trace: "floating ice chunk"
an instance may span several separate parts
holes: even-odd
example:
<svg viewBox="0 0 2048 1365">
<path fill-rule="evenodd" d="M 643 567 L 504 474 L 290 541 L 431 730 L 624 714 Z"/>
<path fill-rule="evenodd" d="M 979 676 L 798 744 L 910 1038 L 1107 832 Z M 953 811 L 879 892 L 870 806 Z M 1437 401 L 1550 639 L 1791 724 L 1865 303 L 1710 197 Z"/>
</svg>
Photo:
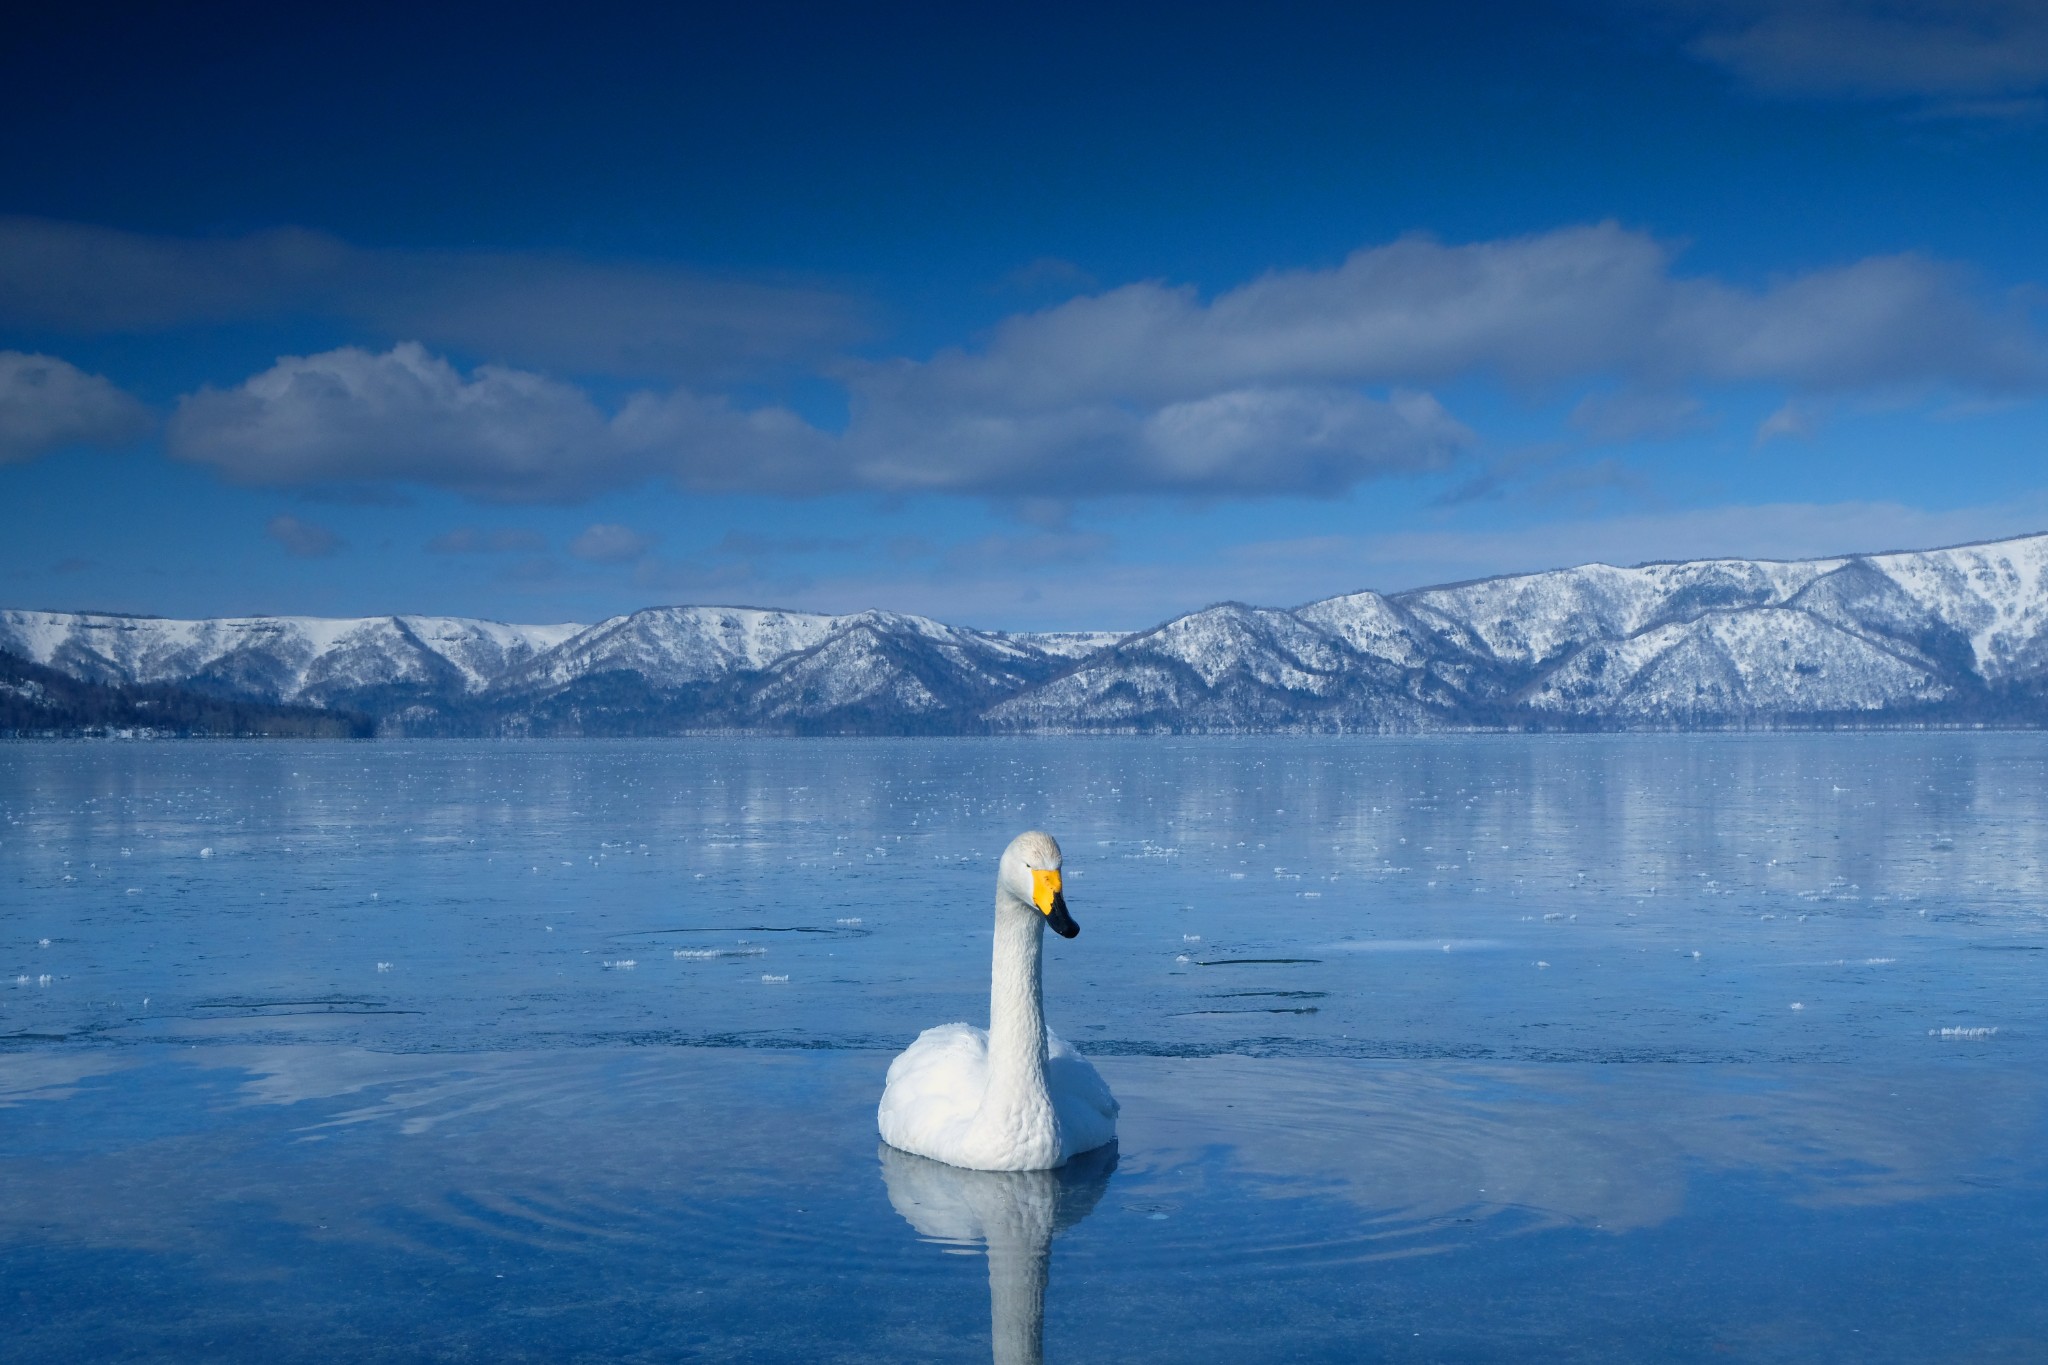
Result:
<svg viewBox="0 0 2048 1365">
<path fill-rule="evenodd" d="M 1999 1031 L 1997 1027 L 1982 1027 L 1960 1026 L 1928 1030 L 1928 1036 L 1937 1036 L 1944 1039 L 1985 1039 L 1996 1035 Z"/>
<path fill-rule="evenodd" d="M 46 937 L 38 939 L 38 946 L 48 948 L 51 944 L 51 940 Z"/>
<path fill-rule="evenodd" d="M 620 959 L 602 961 L 602 968 L 609 970 L 631 970 L 637 966 L 637 961 L 633 959 Z"/>
<path fill-rule="evenodd" d="M 1348 940 L 1320 945 L 1322 951 L 1367 952 L 1474 951 L 1497 949 L 1505 946 L 1502 941 L 1493 939 L 1455 939 L 1447 941 L 1439 938 L 1425 939 L 1384 939 Z"/>
<path fill-rule="evenodd" d="M 1794 1011 L 1802 1011 L 1805 1007 L 1803 1002 L 1794 1002 L 1790 1004 L 1789 1008 Z"/>
<path fill-rule="evenodd" d="M 378 961 L 375 965 L 376 971 L 380 973 L 388 972 L 392 969 L 394 964 L 388 961 Z"/>
<path fill-rule="evenodd" d="M 137 895 L 141 893 L 141 888 L 137 887 L 130 887 L 125 889 L 124 895 Z"/>
<path fill-rule="evenodd" d="M 1540 969 L 1547 969 L 1551 966 L 1547 961 L 1539 960 L 1534 965 Z"/>
<path fill-rule="evenodd" d="M 837 919 L 836 923 L 848 926 L 857 926 L 862 925 L 863 921 L 862 917 L 845 917 Z"/>
<path fill-rule="evenodd" d="M 763 973 L 760 980 L 765 984 L 775 984 L 786 983 L 790 980 L 788 974 L 771 974 Z"/>
</svg>

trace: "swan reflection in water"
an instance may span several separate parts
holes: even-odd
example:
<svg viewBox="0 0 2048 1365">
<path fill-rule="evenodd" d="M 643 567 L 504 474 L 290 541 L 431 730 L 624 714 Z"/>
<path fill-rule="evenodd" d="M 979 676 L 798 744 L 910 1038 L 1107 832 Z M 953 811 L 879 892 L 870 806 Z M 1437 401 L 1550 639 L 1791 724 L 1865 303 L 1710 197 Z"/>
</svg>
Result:
<svg viewBox="0 0 2048 1365">
<path fill-rule="evenodd" d="M 1114 1141 L 1049 1170 L 983 1171 L 956 1167 L 879 1144 L 879 1159 L 891 1204 L 921 1236 L 936 1241 L 985 1246 L 990 1286 L 992 1353 L 995 1365 L 1040 1365 L 1045 1294 L 1053 1237 L 1087 1217 L 1100 1201 L 1118 1162 Z"/>
</svg>

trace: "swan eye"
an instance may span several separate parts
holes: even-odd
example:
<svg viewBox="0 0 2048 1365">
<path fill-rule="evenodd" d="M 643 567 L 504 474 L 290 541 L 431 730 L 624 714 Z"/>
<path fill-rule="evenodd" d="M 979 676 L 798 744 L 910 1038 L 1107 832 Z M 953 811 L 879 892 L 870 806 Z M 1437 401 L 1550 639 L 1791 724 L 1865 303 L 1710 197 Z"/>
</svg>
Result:
<svg viewBox="0 0 2048 1365">
<path fill-rule="evenodd" d="M 1055 901 L 1062 889 L 1061 873 L 1057 870 L 1033 870 L 1033 901 L 1041 913 L 1051 915 Z"/>
</svg>

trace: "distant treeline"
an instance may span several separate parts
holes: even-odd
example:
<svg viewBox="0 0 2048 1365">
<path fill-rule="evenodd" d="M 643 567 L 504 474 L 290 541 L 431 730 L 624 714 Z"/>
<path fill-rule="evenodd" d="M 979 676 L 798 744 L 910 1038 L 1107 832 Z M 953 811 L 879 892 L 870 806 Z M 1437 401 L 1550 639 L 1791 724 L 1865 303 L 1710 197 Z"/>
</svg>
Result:
<svg viewBox="0 0 2048 1365">
<path fill-rule="evenodd" d="M 0 652 L 0 737 L 79 737 L 129 734 L 192 737 L 359 738 L 375 735 L 376 721 L 358 713 L 235 700 L 163 685 L 115 686 L 81 681 L 8 653 Z"/>
</svg>

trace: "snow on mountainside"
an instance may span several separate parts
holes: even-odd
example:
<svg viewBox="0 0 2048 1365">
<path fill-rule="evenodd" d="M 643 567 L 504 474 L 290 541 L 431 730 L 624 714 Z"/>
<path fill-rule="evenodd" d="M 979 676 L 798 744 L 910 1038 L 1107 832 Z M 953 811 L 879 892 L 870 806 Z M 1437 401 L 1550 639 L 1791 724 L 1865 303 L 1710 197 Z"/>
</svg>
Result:
<svg viewBox="0 0 2048 1365">
<path fill-rule="evenodd" d="M 405 616 L 346 619 L 267 617 L 190 620 L 0 610 L 0 649 L 86 681 L 121 685 L 171 684 L 270 701 L 330 703 L 355 691 L 396 686 L 478 691 L 507 669 L 580 633 L 581 625 L 518 626 L 456 618 Z"/>
<path fill-rule="evenodd" d="M 668 734 L 710 730 L 889 733 L 1127 730 L 1411 730 L 1467 726 L 1610 728 L 1802 724 L 1966 723 L 2048 725 L 2048 535 L 1945 549 L 1796 561 L 1711 560 L 1620 568 L 1597 564 L 1389 594 L 1356 592 L 1285 610 L 1222 603 L 1139 633 L 990 633 L 882 610 L 838 616 L 742 607 L 657 607 L 591 625 L 520 626 L 444 617 L 254 618 L 194 621 L 23 611 L 0 611 L 0 651 L 88 683 L 177 687 L 209 695 L 332 708 L 372 716 L 386 734 Z"/>
<path fill-rule="evenodd" d="M 1083 660 L 1068 673 L 989 709 L 985 719 L 996 728 L 1241 730 L 1274 728 L 1413 729 L 1435 717 L 1409 693 L 1398 665 L 1354 650 L 1343 639 L 1292 612 L 1225 603 L 1172 621 Z"/>
</svg>

